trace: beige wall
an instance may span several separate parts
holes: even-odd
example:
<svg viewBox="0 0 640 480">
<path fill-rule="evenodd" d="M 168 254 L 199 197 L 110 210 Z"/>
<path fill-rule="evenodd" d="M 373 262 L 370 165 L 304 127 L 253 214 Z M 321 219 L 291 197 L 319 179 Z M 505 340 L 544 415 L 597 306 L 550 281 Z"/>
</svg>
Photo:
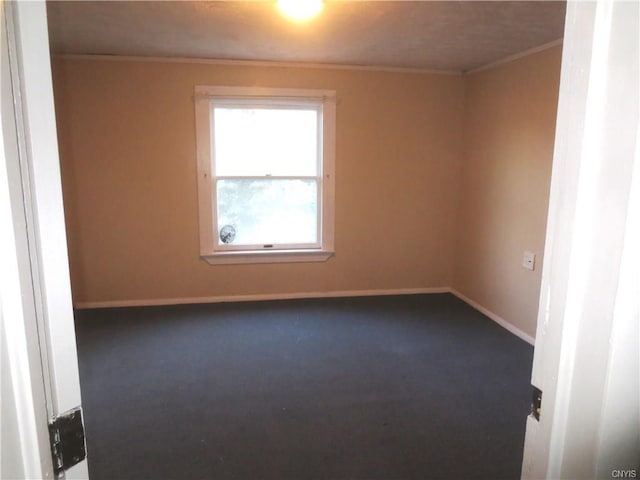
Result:
<svg viewBox="0 0 640 480">
<path fill-rule="evenodd" d="M 555 47 L 485 71 L 465 76 L 327 69 L 231 66 L 206 64 L 54 59 L 54 78 L 74 299 L 76 303 L 335 291 L 407 289 L 450 286 L 532 336 L 535 331 L 559 81 L 561 47 Z M 338 96 L 336 162 L 336 256 L 325 263 L 213 266 L 199 259 L 193 89 L 198 84 L 336 89 Z M 524 249 L 537 253 L 536 269 L 532 273 L 520 267 Z"/>
<path fill-rule="evenodd" d="M 228 66 L 187 63 L 167 63 L 56 59 L 53 66 L 74 301 L 89 302 L 326 291 L 444 287 L 452 283 L 456 196 L 462 141 L 464 79 L 460 76 L 393 73 L 350 70 Z M 199 259 L 193 89 L 198 84 L 336 89 L 337 95 L 336 194 L 336 255 L 325 263 L 213 266 Z"/>
<path fill-rule="evenodd" d="M 453 287 L 469 298 L 533 336 L 535 331 L 545 234 L 561 60 L 560 46 L 494 68 L 465 77 L 465 96 L 464 151 L 460 182 L 460 192 Z M 521 267 L 524 250 L 531 250 L 537 255 L 535 271 L 531 272 Z"/>
</svg>

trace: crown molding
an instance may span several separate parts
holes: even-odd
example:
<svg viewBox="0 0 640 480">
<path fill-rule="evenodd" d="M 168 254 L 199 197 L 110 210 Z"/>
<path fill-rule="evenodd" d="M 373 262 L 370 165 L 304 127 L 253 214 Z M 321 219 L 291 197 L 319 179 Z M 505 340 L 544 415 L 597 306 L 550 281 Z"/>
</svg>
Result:
<svg viewBox="0 0 640 480">
<path fill-rule="evenodd" d="M 561 38 L 550 42 L 549 42 L 503 58 L 494 62 L 462 72 L 464 76 L 491 69 L 514 61 L 549 49 L 563 44 L 563 39 Z"/>
<path fill-rule="evenodd" d="M 238 60 L 232 59 L 219 59 L 176 57 L 108 55 L 98 54 L 55 54 L 51 57 L 58 59 L 104 61 L 138 62 L 196 64 L 270 68 L 291 68 L 335 70 L 368 71 L 393 73 L 446 75 L 461 76 L 463 71 L 427 69 L 406 67 L 392 67 L 369 65 L 351 65 L 343 64 L 271 61 Z"/>
</svg>

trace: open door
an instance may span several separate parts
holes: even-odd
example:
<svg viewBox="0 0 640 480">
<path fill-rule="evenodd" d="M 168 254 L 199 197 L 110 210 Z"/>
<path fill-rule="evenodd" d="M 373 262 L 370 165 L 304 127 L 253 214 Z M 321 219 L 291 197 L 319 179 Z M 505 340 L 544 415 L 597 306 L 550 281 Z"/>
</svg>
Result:
<svg viewBox="0 0 640 480">
<path fill-rule="evenodd" d="M 2 230 L 2 271 L 0 275 L 0 317 L 2 329 L 2 397 L 3 451 L 8 445 L 12 456 L 3 455 L 1 474 L 13 478 L 55 478 L 88 479 L 76 348 L 54 108 L 45 2 L 4 2 L 0 5 L 2 14 L 1 36 L 2 144 L 0 171 L 0 219 Z"/>
</svg>

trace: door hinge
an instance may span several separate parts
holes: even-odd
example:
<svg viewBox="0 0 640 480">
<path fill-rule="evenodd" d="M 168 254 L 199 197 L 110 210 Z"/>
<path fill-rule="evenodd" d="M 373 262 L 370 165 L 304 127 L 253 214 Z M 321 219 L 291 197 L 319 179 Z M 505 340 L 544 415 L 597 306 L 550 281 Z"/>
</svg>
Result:
<svg viewBox="0 0 640 480">
<path fill-rule="evenodd" d="M 532 386 L 532 393 L 531 414 L 535 418 L 538 422 L 540 419 L 541 406 L 542 392 L 541 390 L 534 386 Z"/>
<path fill-rule="evenodd" d="M 68 469 L 77 464 L 86 458 L 85 438 L 81 407 L 77 407 L 49 421 L 49 432 L 50 438 L 54 472 L 57 478 L 64 478 L 63 472 Z"/>
</svg>

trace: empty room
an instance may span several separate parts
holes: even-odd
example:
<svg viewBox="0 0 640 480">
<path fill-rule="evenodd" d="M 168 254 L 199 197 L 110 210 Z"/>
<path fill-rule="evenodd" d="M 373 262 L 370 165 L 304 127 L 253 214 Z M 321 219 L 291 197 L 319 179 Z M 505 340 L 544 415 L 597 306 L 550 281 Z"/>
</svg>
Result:
<svg viewBox="0 0 640 480">
<path fill-rule="evenodd" d="M 276 2 L 50 2 L 47 7 L 53 89 L 89 477 L 96 478 L 345 479 L 520 478 L 526 437 L 539 419 L 541 392 L 532 387 L 533 344 L 541 330 L 537 324 L 547 230 L 566 6 L 564 2 L 313 2 L 309 13 L 297 1 L 292 12 Z M 53 392 L 53 405 L 61 410 L 68 398 Z M 19 25 L 28 8 L 20 6 L 15 21 Z"/>
<path fill-rule="evenodd" d="M 640 2 L 619 0 L 543 2 L 277 1 L 153 2 L 0 2 L 0 384 L 0 479 L 42 479 L 551 479 L 638 478 L 640 462 Z"/>
<path fill-rule="evenodd" d="M 343 479 L 519 478 L 531 390 L 530 381 L 554 141 L 565 8 L 564 2 L 328 2 L 312 19 L 292 21 L 272 2 L 52 2 L 48 6 L 54 93 L 90 478 Z"/>
</svg>

